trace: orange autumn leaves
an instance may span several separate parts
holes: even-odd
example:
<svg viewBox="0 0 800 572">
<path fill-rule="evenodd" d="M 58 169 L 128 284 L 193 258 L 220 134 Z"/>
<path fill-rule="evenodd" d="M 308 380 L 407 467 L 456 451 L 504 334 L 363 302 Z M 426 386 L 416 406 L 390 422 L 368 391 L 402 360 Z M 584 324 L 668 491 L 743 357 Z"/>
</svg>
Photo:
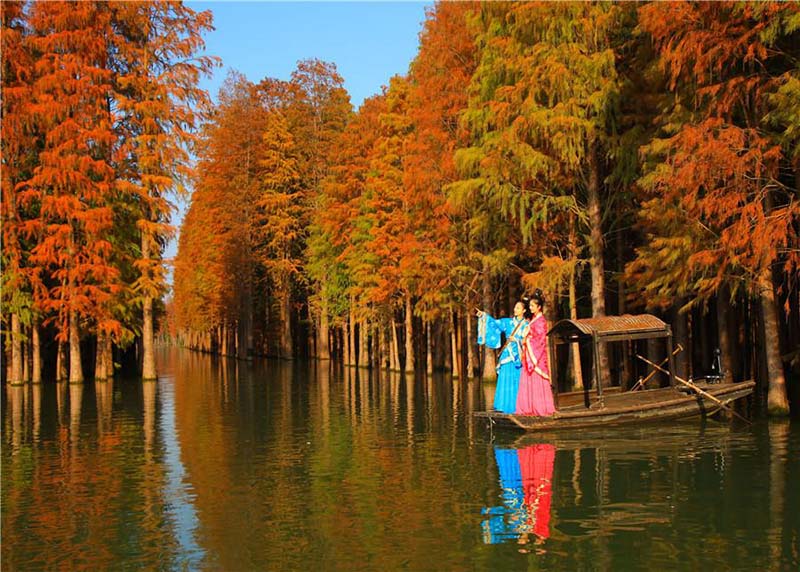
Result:
<svg viewBox="0 0 800 572">
<path fill-rule="evenodd" d="M 148 318 L 135 310 L 149 305 L 164 292 L 166 274 L 160 254 L 171 232 L 168 222 L 173 209 L 168 198 L 178 192 L 187 172 L 192 134 L 207 105 L 207 95 L 197 87 L 198 78 L 212 67 L 213 59 L 195 55 L 202 47 L 202 33 L 210 28 L 210 12 L 197 13 L 177 2 L 142 3 L 42 2 L 3 2 L 3 257 L 12 273 L 4 276 L 4 317 L 16 315 L 27 329 L 52 324 L 60 342 L 69 338 L 76 357 L 81 336 L 111 336 L 119 345 L 127 344 L 148 329 Z M 75 380 L 81 379 L 79 363 L 75 363 Z M 25 337 L 17 330 L 10 335 L 16 340 Z"/>
</svg>

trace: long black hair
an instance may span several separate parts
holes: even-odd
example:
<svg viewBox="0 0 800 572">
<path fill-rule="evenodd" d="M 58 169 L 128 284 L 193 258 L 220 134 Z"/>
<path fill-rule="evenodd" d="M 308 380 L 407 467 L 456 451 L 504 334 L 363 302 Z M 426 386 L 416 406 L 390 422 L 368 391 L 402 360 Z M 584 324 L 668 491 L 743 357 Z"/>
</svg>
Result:
<svg viewBox="0 0 800 572">
<path fill-rule="evenodd" d="M 530 298 L 538 303 L 543 312 L 546 302 L 545 297 L 541 289 L 536 288 L 534 292 Z"/>
<path fill-rule="evenodd" d="M 524 307 L 523 318 L 529 321 L 532 319 L 532 314 L 530 310 L 529 304 L 530 298 L 526 297 L 521 297 L 517 303 L 521 303 Z"/>
</svg>

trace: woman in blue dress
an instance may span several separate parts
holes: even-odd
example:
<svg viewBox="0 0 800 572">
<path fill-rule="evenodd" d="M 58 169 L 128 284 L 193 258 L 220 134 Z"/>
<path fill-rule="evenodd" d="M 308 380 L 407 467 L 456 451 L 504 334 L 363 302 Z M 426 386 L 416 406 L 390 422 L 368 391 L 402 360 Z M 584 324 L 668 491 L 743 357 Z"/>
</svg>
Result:
<svg viewBox="0 0 800 572">
<path fill-rule="evenodd" d="M 505 334 L 506 340 L 498 360 L 497 369 L 498 377 L 494 400 L 494 409 L 501 412 L 511 414 L 515 412 L 522 363 L 521 358 L 521 352 L 523 336 L 527 322 L 525 318 L 526 305 L 520 301 L 514 305 L 514 317 L 497 319 L 480 310 L 477 311 L 478 321 L 478 344 L 495 349 L 500 348 L 501 334 Z"/>
</svg>

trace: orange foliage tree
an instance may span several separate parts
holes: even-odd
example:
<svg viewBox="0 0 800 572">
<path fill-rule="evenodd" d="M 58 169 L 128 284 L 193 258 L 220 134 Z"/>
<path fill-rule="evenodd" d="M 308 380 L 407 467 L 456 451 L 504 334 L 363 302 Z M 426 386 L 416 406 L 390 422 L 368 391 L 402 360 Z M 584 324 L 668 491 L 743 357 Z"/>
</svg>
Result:
<svg viewBox="0 0 800 572">
<path fill-rule="evenodd" d="M 794 192 L 781 175 L 783 165 L 791 169 L 792 159 L 781 148 L 781 133 L 769 128 L 769 114 L 785 113 L 784 100 L 774 97 L 797 76 L 797 23 L 800 11 L 795 4 L 696 4 L 685 2 L 643 6 L 639 9 L 641 28 L 651 36 L 670 89 L 676 93 L 675 105 L 662 115 L 663 133 L 648 146 L 651 165 L 640 182 L 644 200 L 639 218 L 650 237 L 630 266 L 630 272 L 654 304 L 672 296 L 690 294 L 697 302 L 725 295 L 722 287 L 747 290 L 759 300 L 764 323 L 764 348 L 769 375 L 768 408 L 774 414 L 789 413 L 778 330 L 778 311 L 773 274 L 780 269 L 787 280 L 796 275 L 800 259 L 797 227 L 800 209 Z"/>
</svg>

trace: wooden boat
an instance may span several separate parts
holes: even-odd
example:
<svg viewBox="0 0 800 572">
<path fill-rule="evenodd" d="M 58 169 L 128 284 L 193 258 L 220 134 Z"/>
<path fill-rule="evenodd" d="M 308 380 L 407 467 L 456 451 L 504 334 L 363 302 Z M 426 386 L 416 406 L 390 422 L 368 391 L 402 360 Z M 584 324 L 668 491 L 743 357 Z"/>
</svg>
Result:
<svg viewBox="0 0 800 572">
<path fill-rule="evenodd" d="M 668 388 L 631 392 L 607 391 L 603 401 L 594 399 L 588 408 L 584 403 L 583 392 L 560 395 L 558 411 L 550 417 L 538 417 L 499 413 L 491 411 L 474 413 L 476 417 L 487 419 L 496 426 L 529 431 L 547 431 L 593 427 L 600 427 L 674 419 L 703 415 L 708 416 L 717 413 L 721 406 L 709 398 L 694 392 L 668 387 Z M 752 380 L 738 383 L 720 384 L 696 383 L 702 390 L 727 404 L 752 394 L 755 384 Z"/>
<path fill-rule="evenodd" d="M 665 388 L 623 392 L 619 387 L 602 388 L 595 376 L 592 381 L 596 394 L 587 390 L 556 395 L 557 412 L 549 417 L 526 416 L 489 411 L 473 413 L 476 417 L 484 418 L 496 426 L 537 432 L 594 427 L 601 427 L 711 415 L 735 401 L 753 394 L 754 380 L 737 383 L 677 382 L 675 374 L 671 327 L 653 315 L 611 316 L 599 318 L 560 321 L 548 333 L 552 357 L 555 353 L 554 343 L 575 343 L 591 340 L 593 347 L 593 372 L 600 371 L 599 349 L 600 343 L 623 342 L 661 338 L 666 340 L 669 381 L 671 386 Z"/>
</svg>

